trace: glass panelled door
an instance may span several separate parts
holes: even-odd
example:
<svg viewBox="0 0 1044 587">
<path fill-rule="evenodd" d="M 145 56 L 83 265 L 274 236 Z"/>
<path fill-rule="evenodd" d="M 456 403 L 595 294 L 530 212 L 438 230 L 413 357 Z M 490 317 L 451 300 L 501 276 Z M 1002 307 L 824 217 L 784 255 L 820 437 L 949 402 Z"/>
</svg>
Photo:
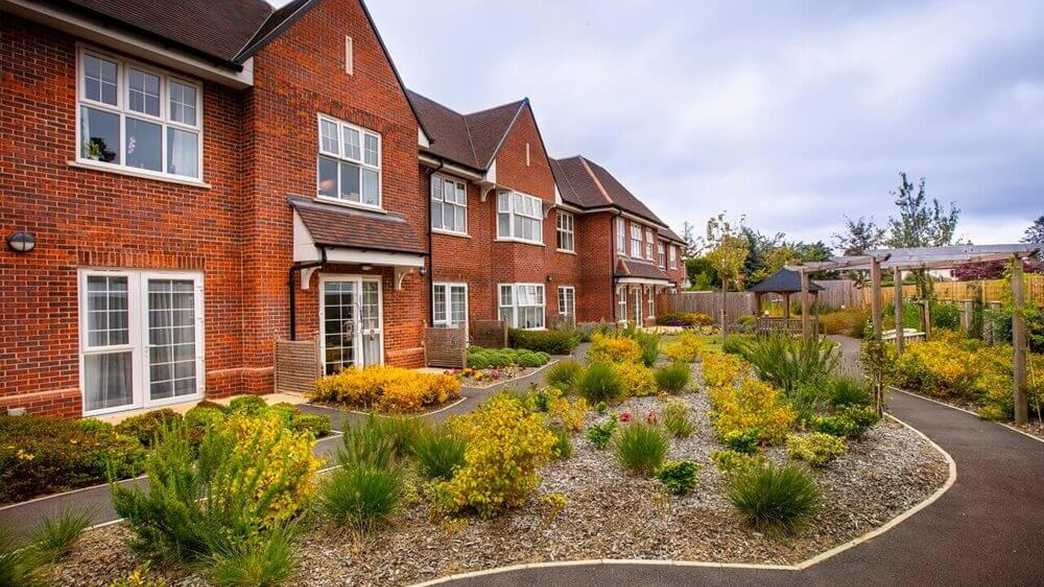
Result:
<svg viewBox="0 0 1044 587">
<path fill-rule="evenodd" d="M 381 285 L 379 280 L 354 276 L 323 276 L 321 318 L 324 370 L 325 374 L 333 374 L 350 367 L 383 363 L 383 335 Z"/>
<path fill-rule="evenodd" d="M 150 401 L 154 402 L 195 395 L 198 387 L 196 335 L 195 284 L 192 279 L 159 279 L 149 278 L 147 282 L 148 328 L 148 392 Z"/>
<path fill-rule="evenodd" d="M 83 351 L 84 412 L 106 411 L 134 405 L 134 369 L 135 347 L 130 326 L 131 314 L 129 288 L 129 275 L 87 275 L 86 280 L 86 338 Z"/>
</svg>

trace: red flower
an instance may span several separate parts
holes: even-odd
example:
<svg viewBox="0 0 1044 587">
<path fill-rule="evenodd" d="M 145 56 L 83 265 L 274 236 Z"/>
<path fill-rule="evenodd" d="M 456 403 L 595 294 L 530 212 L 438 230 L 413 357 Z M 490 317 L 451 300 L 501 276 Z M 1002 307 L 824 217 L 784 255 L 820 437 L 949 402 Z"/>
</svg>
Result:
<svg viewBox="0 0 1044 587">
<path fill-rule="evenodd" d="M 657 417 L 655 412 L 654 411 L 650 411 L 646 416 L 646 423 L 649 424 L 656 424 L 657 420 Z"/>
<path fill-rule="evenodd" d="M 622 422 L 627 423 L 625 422 L 630 422 L 632 418 L 632 416 L 630 412 L 623 412 L 619 414 L 619 421 Z"/>
</svg>

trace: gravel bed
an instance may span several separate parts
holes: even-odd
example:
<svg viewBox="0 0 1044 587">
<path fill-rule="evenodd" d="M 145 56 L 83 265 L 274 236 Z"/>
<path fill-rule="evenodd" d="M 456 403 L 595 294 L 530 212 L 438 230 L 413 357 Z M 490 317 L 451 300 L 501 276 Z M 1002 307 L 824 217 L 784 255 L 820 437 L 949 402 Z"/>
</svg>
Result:
<svg viewBox="0 0 1044 587">
<path fill-rule="evenodd" d="M 690 438 L 672 440 L 670 458 L 689 458 L 702 464 L 697 491 L 686 497 L 667 496 L 657 480 L 628 476 L 615 462 L 611 451 L 595 449 L 582 434 L 575 435 L 573 457 L 545 467 L 541 488 L 525 507 L 490 520 L 433 520 L 423 502 L 415 499 L 385 528 L 365 536 L 322 526 L 305 534 L 298 547 L 303 561 L 294 585 L 401 585 L 468 571 L 528 562 L 606 558 L 636 558 L 784 564 L 794 564 L 874 529 L 926 498 L 944 483 L 949 472 L 944 458 L 916 433 L 888 419 L 849 445 L 849 453 L 815 472 L 815 478 L 824 495 L 824 507 L 798 537 L 785 537 L 762 534 L 748 527 L 724 498 L 724 482 L 709 456 L 719 448 L 707 416 L 709 409 L 706 393 L 700 392 L 679 397 L 690 405 L 696 429 Z M 135 568 L 134 558 L 121 543 L 127 531 L 119 526 L 92 531 L 56 575 L 61 585 L 100 585 Z M 637 419 L 662 408 L 662 400 L 652 397 L 631 399 L 613 411 L 630 411 Z M 781 447 L 766 450 L 766 456 L 777 463 L 787 460 Z M 567 500 L 560 512 L 544 496 L 561 493 Z M 200 585 L 199 577 L 173 577 L 173 585 Z M 606 418 L 592 414 L 589 423 Z"/>
</svg>

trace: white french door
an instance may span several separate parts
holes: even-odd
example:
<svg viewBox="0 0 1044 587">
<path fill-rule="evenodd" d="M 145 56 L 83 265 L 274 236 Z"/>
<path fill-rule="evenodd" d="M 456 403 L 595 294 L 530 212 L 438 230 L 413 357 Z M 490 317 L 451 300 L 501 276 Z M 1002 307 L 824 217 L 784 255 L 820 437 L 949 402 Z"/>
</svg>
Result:
<svg viewBox="0 0 1044 587">
<path fill-rule="evenodd" d="M 204 385 L 203 368 L 203 281 L 200 273 L 147 272 L 120 270 L 80 270 L 80 318 L 81 382 L 84 415 L 95 415 L 137 408 L 157 406 L 202 398 Z"/>
<path fill-rule="evenodd" d="M 324 374 L 333 374 L 350 367 L 383 364 L 383 304 L 380 278 L 343 275 L 321 275 L 320 325 L 321 352 Z"/>
<path fill-rule="evenodd" d="M 635 317 L 635 326 L 640 328 L 643 324 L 642 315 L 642 290 L 640 286 L 635 289 L 635 307 L 634 305 L 635 311 L 634 315 Z"/>
</svg>

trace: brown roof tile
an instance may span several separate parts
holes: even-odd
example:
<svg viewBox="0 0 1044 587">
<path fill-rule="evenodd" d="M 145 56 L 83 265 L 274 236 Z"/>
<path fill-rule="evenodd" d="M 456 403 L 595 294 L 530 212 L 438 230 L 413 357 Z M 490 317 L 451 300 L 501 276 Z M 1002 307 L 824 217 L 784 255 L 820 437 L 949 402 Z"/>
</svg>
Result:
<svg viewBox="0 0 1044 587">
<path fill-rule="evenodd" d="M 667 281 L 671 281 L 667 274 L 658 267 L 652 264 L 638 261 L 622 259 L 618 259 L 615 272 L 615 277 L 632 277 L 650 279 L 658 279 Z"/>
<path fill-rule="evenodd" d="M 382 213 L 357 210 L 332 204 L 328 204 L 297 196 L 291 196 L 287 200 L 298 214 L 317 245 L 322 245 L 418 254 L 426 254 L 427 250 L 421 241 L 402 215 L 391 213 Z"/>
<path fill-rule="evenodd" d="M 490 166 L 500 145 L 523 107 L 528 104 L 526 99 L 485 110 L 468 114 L 462 114 L 413 91 L 406 92 L 432 142 L 429 152 L 475 169 L 485 170 Z"/>
</svg>

